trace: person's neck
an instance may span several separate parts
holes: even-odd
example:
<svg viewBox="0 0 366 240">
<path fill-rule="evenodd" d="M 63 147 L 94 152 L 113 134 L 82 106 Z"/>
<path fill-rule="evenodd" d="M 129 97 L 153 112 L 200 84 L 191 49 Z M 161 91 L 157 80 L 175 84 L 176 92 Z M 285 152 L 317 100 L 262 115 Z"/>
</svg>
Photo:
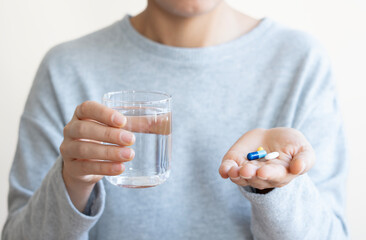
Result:
<svg viewBox="0 0 366 240">
<path fill-rule="evenodd" d="M 131 24 L 139 33 L 152 40 L 166 45 L 178 47 L 202 47 L 215 45 L 232 40 L 250 31 L 257 25 L 259 21 L 236 11 L 227 5 L 224 1 L 211 11 L 207 13 L 192 17 L 182 17 L 173 15 L 161 9 L 153 1 L 149 1 L 148 7 L 142 12 L 136 16 L 131 18 Z"/>
</svg>

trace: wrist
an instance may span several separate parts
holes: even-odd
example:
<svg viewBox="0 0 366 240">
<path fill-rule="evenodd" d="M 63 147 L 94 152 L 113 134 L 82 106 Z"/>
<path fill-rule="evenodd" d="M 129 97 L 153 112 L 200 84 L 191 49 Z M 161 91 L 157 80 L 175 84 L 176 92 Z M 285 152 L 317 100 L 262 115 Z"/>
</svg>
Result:
<svg viewBox="0 0 366 240">
<path fill-rule="evenodd" d="M 64 169 L 63 168 L 62 174 L 65 186 L 71 201 L 77 209 L 82 213 L 87 203 L 91 193 L 92 192 L 95 185 L 95 183 L 87 183 L 74 178 L 66 173 Z"/>
</svg>

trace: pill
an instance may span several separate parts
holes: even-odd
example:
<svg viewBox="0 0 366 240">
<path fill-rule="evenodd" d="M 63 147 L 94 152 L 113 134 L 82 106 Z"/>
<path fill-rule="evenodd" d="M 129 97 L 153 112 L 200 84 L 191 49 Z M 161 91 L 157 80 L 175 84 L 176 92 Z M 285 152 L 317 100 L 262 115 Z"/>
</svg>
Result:
<svg viewBox="0 0 366 240">
<path fill-rule="evenodd" d="M 265 157 L 266 160 L 270 160 L 275 159 L 279 156 L 279 153 L 277 152 L 270 152 L 272 153 L 268 153 Z"/>
<path fill-rule="evenodd" d="M 258 147 L 257 151 L 265 150 L 262 148 L 264 147 L 259 146 L 261 147 Z"/>
<path fill-rule="evenodd" d="M 262 158 L 266 156 L 267 154 L 265 150 L 260 150 L 262 151 L 259 151 L 248 153 L 247 158 L 249 160 L 254 160 Z"/>
</svg>

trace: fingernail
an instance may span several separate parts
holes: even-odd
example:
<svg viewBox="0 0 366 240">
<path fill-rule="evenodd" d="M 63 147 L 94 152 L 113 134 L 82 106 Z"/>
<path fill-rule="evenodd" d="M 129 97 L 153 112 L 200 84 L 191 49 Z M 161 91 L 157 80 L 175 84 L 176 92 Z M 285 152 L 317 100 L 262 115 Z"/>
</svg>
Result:
<svg viewBox="0 0 366 240">
<path fill-rule="evenodd" d="M 235 177 L 237 178 L 232 178 L 230 179 L 236 181 L 240 179 L 240 177 Z"/>
<path fill-rule="evenodd" d="M 230 171 L 231 167 L 232 166 L 225 166 L 223 170 L 226 174 L 227 173 Z"/>
<path fill-rule="evenodd" d="M 116 173 L 121 172 L 122 168 L 122 164 L 114 164 L 112 167 L 112 171 Z"/>
<path fill-rule="evenodd" d="M 267 180 L 267 178 L 262 177 L 258 176 L 256 177 L 262 180 Z"/>
<path fill-rule="evenodd" d="M 241 176 L 241 178 L 246 179 L 251 179 L 252 177 L 251 176 L 247 177 Z"/>
<path fill-rule="evenodd" d="M 303 165 L 302 169 L 298 174 L 298 175 L 302 174 L 305 170 L 306 169 L 306 165 L 303 161 L 302 165 Z"/>
<path fill-rule="evenodd" d="M 130 144 L 134 142 L 135 140 L 135 138 L 134 134 L 130 133 L 126 133 L 122 134 L 122 141 L 127 144 Z"/>
<path fill-rule="evenodd" d="M 121 150 L 121 154 L 122 158 L 129 160 L 132 159 L 133 155 L 134 155 L 134 151 L 132 149 L 128 148 L 122 148 Z"/>
<path fill-rule="evenodd" d="M 122 114 L 118 113 L 114 113 L 112 116 L 112 120 L 115 124 L 120 126 L 125 124 L 126 120 L 127 122 L 126 116 L 125 118 Z"/>
</svg>

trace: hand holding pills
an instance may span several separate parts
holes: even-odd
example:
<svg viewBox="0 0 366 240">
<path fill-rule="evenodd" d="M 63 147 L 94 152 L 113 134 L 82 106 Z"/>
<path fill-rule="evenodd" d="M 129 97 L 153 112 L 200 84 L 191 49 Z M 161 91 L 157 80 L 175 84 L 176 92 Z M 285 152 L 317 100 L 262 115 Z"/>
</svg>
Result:
<svg viewBox="0 0 366 240">
<path fill-rule="evenodd" d="M 281 187 L 287 184 L 297 176 L 306 172 L 312 167 L 315 161 L 315 154 L 313 149 L 302 133 L 297 130 L 290 128 L 274 128 L 270 129 L 254 129 L 244 134 L 229 150 L 225 155 L 222 161 L 219 171 L 220 175 L 224 178 L 230 178 L 231 181 L 241 186 L 251 186 L 258 189 L 263 189 Z"/>
</svg>

